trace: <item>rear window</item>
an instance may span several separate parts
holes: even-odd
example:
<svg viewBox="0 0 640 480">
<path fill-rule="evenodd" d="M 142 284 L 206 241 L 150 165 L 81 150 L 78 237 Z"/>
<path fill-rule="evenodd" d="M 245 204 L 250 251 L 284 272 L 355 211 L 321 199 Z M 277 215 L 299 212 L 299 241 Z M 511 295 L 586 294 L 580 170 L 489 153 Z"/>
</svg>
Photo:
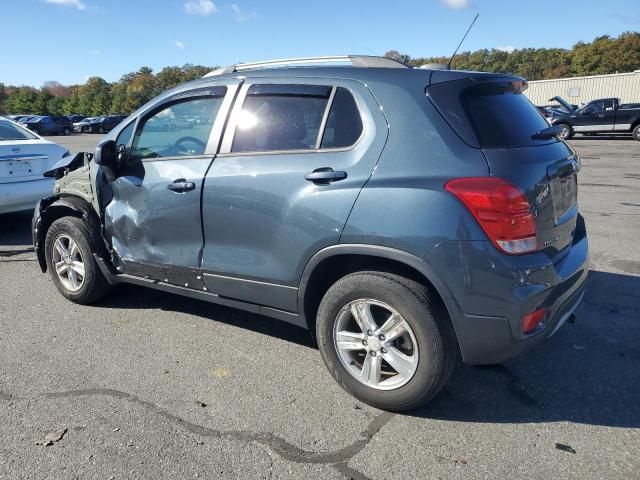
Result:
<svg viewBox="0 0 640 480">
<path fill-rule="evenodd" d="M 27 140 L 36 139 L 37 137 L 27 130 L 12 123 L 6 120 L 0 119 L 0 141 L 17 140 Z"/>
<path fill-rule="evenodd" d="M 554 139 L 532 139 L 535 133 L 549 126 L 535 106 L 522 94 L 517 81 L 511 79 L 477 83 L 470 79 L 466 79 L 435 84 L 427 89 L 427 95 L 449 124 L 466 143 L 477 148 L 505 148 L 534 146 L 558 141 Z"/>
</svg>

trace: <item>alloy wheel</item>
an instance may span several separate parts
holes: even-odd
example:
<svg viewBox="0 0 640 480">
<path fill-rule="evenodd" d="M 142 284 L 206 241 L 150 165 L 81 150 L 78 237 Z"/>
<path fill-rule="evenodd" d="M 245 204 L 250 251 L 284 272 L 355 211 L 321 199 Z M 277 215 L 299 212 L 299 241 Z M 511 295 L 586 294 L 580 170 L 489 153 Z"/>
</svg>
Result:
<svg viewBox="0 0 640 480">
<path fill-rule="evenodd" d="M 59 280 L 66 289 L 73 292 L 77 291 L 83 286 L 85 278 L 85 267 L 81 253 L 77 244 L 72 238 L 67 235 L 61 234 L 53 242 L 52 262 Z"/>
<path fill-rule="evenodd" d="M 340 310 L 334 325 L 333 337 L 335 347 L 341 362 L 348 372 L 361 383 L 378 390 L 390 390 L 399 388 L 409 382 L 416 372 L 419 357 L 418 346 L 414 333 L 409 324 L 395 309 L 383 302 L 372 299 L 358 299 L 347 304 Z"/>
</svg>

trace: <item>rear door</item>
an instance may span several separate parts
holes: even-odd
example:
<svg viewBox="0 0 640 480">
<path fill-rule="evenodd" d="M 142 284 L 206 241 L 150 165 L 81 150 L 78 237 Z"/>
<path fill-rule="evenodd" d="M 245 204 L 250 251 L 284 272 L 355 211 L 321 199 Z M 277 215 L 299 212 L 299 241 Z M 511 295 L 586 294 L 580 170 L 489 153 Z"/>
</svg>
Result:
<svg viewBox="0 0 640 480">
<path fill-rule="evenodd" d="M 360 190 L 371 174 L 386 141 L 387 125 L 378 105 L 368 88 L 356 81 L 319 79 L 270 79 L 244 83 L 233 111 L 220 152 L 206 176 L 203 193 L 203 223 L 205 242 L 202 263 L 204 278 L 209 290 L 219 295 L 290 311 L 297 311 L 297 287 L 303 267 L 319 249 L 337 243 L 349 213 Z"/>
<path fill-rule="evenodd" d="M 549 126 L 523 94 L 522 81 L 495 78 L 479 83 L 468 80 L 446 82 L 429 87 L 428 95 L 465 142 L 474 147 L 481 148 L 487 160 L 491 176 L 504 178 L 520 188 L 526 195 L 536 222 L 537 247 L 553 258 L 572 243 L 577 217 L 577 173 L 580 167 L 579 159 L 566 143 L 555 138 L 545 139 L 533 138 L 535 133 Z"/>
<path fill-rule="evenodd" d="M 152 278 L 175 283 L 176 279 L 196 277 L 192 273 L 198 268 L 203 242 L 202 235 L 200 201 L 202 181 L 219 145 L 220 134 L 237 85 L 202 88 L 173 96 L 140 115 L 119 132 L 115 143 L 129 148 L 128 161 L 117 170 L 117 177 L 111 184 L 112 198 L 105 208 L 105 233 L 112 246 L 123 272 L 139 276 L 148 275 Z M 153 128 L 155 119 L 178 119 L 191 116 L 195 112 L 208 118 L 209 122 L 193 129 L 180 128 L 170 131 L 159 131 Z"/>
</svg>

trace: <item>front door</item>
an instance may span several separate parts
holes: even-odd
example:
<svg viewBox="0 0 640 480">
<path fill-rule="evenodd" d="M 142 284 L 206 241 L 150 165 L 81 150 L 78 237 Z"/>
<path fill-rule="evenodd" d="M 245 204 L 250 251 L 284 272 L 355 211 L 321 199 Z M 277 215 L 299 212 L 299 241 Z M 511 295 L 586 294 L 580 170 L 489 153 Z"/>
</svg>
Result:
<svg viewBox="0 0 640 480">
<path fill-rule="evenodd" d="M 378 104 L 368 89 L 359 82 L 320 80 L 311 85 L 290 81 L 273 79 L 267 84 L 243 84 L 219 153 L 206 176 L 203 191 L 203 226 L 205 237 L 202 266 L 205 282 L 209 290 L 219 295 L 289 311 L 297 311 L 297 288 L 302 270 L 310 258 L 321 248 L 337 243 L 349 213 L 359 192 L 371 174 L 386 140 L 387 124 Z"/>
<path fill-rule="evenodd" d="M 598 100 L 590 103 L 582 109 L 575 112 L 575 120 L 574 131 L 587 133 L 590 132 L 608 132 L 613 130 L 615 119 L 615 112 L 612 100 Z"/>
<path fill-rule="evenodd" d="M 230 96 L 236 85 L 227 87 L 211 87 L 181 94 L 170 98 L 138 117 L 118 134 L 116 144 L 129 147 L 129 154 L 125 164 L 118 169 L 116 178 L 111 184 L 113 198 L 105 209 L 105 231 L 115 254 L 117 265 L 122 272 L 138 276 L 147 275 L 151 278 L 172 283 L 175 272 L 197 270 L 203 243 L 201 221 L 200 198 L 203 178 L 218 148 L 222 126 L 231 102 Z"/>
</svg>

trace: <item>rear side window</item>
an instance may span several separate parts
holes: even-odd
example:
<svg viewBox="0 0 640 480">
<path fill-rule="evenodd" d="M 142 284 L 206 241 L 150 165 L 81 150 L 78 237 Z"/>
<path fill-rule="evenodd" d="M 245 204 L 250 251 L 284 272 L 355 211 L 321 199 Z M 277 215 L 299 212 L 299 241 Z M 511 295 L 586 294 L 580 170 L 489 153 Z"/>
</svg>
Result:
<svg viewBox="0 0 640 480">
<path fill-rule="evenodd" d="M 353 97 L 349 90 L 339 87 L 303 85 L 254 85 L 248 91 L 237 125 L 232 146 L 232 152 L 255 152 L 308 150 L 349 147 L 356 143 L 363 131 L 363 125 L 360 113 Z"/>
<path fill-rule="evenodd" d="M 241 111 L 232 146 L 232 152 L 306 150 L 315 149 L 322 122 L 331 92 L 331 87 L 300 85 L 254 85 L 249 90 Z"/>
<path fill-rule="evenodd" d="M 348 90 L 340 87 L 336 91 L 327 121 L 321 144 L 321 148 L 344 148 L 355 144 L 362 134 L 363 128 L 362 120 L 354 98 Z"/>
<path fill-rule="evenodd" d="M 519 81 L 499 79 L 495 81 L 476 83 L 469 79 L 438 83 L 426 89 L 428 96 L 449 124 L 468 145 L 478 148 L 504 148 L 533 146 L 558 141 L 553 139 L 532 139 L 535 133 L 549 126 L 537 109 L 521 92 Z"/>
</svg>

